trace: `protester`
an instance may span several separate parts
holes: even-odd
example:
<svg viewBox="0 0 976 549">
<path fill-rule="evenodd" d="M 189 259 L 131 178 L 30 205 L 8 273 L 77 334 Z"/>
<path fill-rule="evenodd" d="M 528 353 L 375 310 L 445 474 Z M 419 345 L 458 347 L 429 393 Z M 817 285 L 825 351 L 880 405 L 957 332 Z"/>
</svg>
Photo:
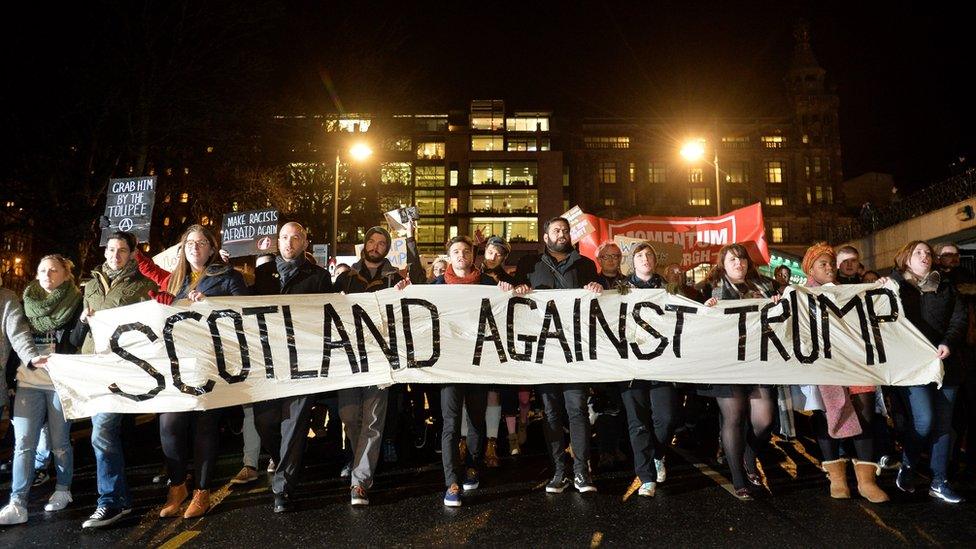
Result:
<svg viewBox="0 0 976 549">
<path fill-rule="evenodd" d="M 666 481 L 665 451 L 674 433 L 674 422 L 677 403 L 675 387 L 672 383 L 637 379 L 620 383 L 620 393 L 627 415 L 631 446 L 633 450 L 635 471 L 641 482 L 638 492 L 639 496 L 651 497 L 655 495 L 656 483 Z M 641 242 L 632 248 L 634 271 L 626 281 L 631 287 L 645 289 L 659 289 L 665 286 L 663 278 L 655 272 L 657 263 L 656 252 L 650 242 Z"/>
<path fill-rule="evenodd" d="M 271 455 L 276 467 L 271 483 L 274 513 L 289 511 L 291 493 L 301 471 L 310 420 L 310 409 L 316 395 L 301 395 L 257 402 L 253 406 L 255 423 L 265 450 Z M 293 221 L 281 226 L 278 239 L 278 254 L 273 261 L 258 266 L 255 271 L 255 282 L 251 289 L 251 295 L 321 294 L 333 292 L 333 286 L 328 271 L 309 261 L 304 253 L 308 245 L 307 233 L 303 226 Z"/>
<path fill-rule="evenodd" d="M 897 391 L 907 409 L 913 424 L 906 436 L 901 467 L 896 478 L 896 486 L 904 492 L 914 492 L 917 469 L 924 449 L 930 454 L 931 481 L 929 495 L 949 503 L 961 503 L 965 499 L 951 487 L 947 478 L 948 461 L 951 453 L 951 427 L 954 403 L 962 380 L 964 366 L 956 353 L 963 341 L 967 326 L 966 313 L 961 299 L 952 284 L 933 268 L 933 253 L 929 245 L 921 241 L 912 241 L 902 247 L 896 255 L 891 278 L 898 283 L 904 314 L 937 349 L 937 357 L 943 361 L 945 370 L 941 387 L 934 383 L 918 386 L 898 387 Z"/>
<path fill-rule="evenodd" d="M 786 265 L 781 264 L 775 268 L 773 277 L 777 287 L 778 292 L 782 294 L 783 290 L 790 285 L 791 269 Z"/>
<path fill-rule="evenodd" d="M 443 430 L 441 448 L 446 490 L 443 501 L 445 506 L 454 507 L 462 506 L 463 493 L 480 487 L 480 474 L 478 468 L 483 462 L 486 430 L 485 416 L 487 404 L 487 386 L 475 384 L 443 384 L 440 390 Z M 496 286 L 503 291 L 513 290 L 512 284 L 503 281 L 499 282 L 474 267 L 474 244 L 468 236 L 456 236 L 449 241 L 447 247 L 449 262 L 443 274 L 434 279 L 433 284 L 475 284 Z M 458 445 L 462 420 L 462 407 L 467 409 L 469 434 L 463 473 L 463 483 L 458 485 L 462 471 Z M 520 288 L 520 294 L 527 288 Z"/>
<path fill-rule="evenodd" d="M 542 396 L 546 417 L 545 432 L 550 455 L 554 466 L 554 475 L 546 487 L 547 493 L 561 493 L 571 484 L 565 474 L 564 453 L 564 427 L 568 420 L 574 463 L 573 485 L 581 492 L 597 491 L 591 480 L 589 471 L 590 441 L 588 414 L 586 402 L 588 390 L 585 384 L 571 383 L 538 385 L 536 393 Z M 570 226 L 566 218 L 556 217 L 546 221 L 543 226 L 543 236 L 545 247 L 542 253 L 523 257 L 518 264 L 515 277 L 517 285 L 526 285 L 534 289 L 565 289 L 582 288 L 597 294 L 602 293 L 602 287 L 597 280 L 596 266 L 593 261 L 579 254 L 570 241 Z"/>
<path fill-rule="evenodd" d="M 773 423 L 776 406 L 776 388 L 770 385 L 740 384 L 715 384 L 703 386 L 699 393 L 716 399 L 721 413 L 721 440 L 732 478 L 736 496 L 745 500 L 761 492 L 763 482 L 756 465 L 756 456 L 769 437 Z M 705 302 L 705 306 L 715 306 L 721 301 L 755 298 L 771 298 L 775 303 L 780 299 L 773 280 L 759 275 L 745 248 L 740 244 L 729 244 L 722 248 L 708 278 L 712 296 Z"/>
<path fill-rule="evenodd" d="M 589 401 L 591 427 L 594 432 L 598 456 L 597 467 L 602 470 L 613 470 L 627 461 L 626 455 L 620 450 L 621 442 L 625 428 L 624 421 L 624 404 L 621 399 L 621 391 L 618 383 L 596 383 L 591 385 L 591 395 Z M 596 248 L 597 264 L 600 270 L 597 280 L 604 290 L 616 290 L 627 286 L 627 277 L 621 272 L 622 252 L 618 245 L 612 241 L 606 241 Z"/>
<path fill-rule="evenodd" d="M 665 290 L 672 295 L 681 295 L 687 298 L 700 303 L 704 301 L 701 293 L 692 286 L 687 283 L 687 276 L 685 270 L 677 263 L 670 263 L 664 267 Z"/>
<path fill-rule="evenodd" d="M 445 259 L 439 258 L 432 263 L 430 276 L 427 282 L 431 282 L 435 279 L 443 275 L 445 269 L 448 263 Z"/>
<path fill-rule="evenodd" d="M 140 273 L 134 254 L 137 244 L 136 236 L 127 232 L 116 232 L 109 235 L 104 252 L 105 262 L 91 270 L 91 280 L 85 285 L 83 310 L 78 324 L 72 336 L 73 342 L 81 347 L 81 352 L 88 355 L 95 352 L 94 342 L 87 322 L 99 311 L 149 300 L 149 292 L 157 290 L 157 285 Z M 112 524 L 131 512 L 132 502 L 126 478 L 122 436 L 123 413 L 100 413 L 92 416 L 92 430 L 91 441 L 96 460 L 96 473 L 99 496 L 95 512 L 83 524 L 83 528 L 99 528 Z"/>
<path fill-rule="evenodd" d="M 796 387 L 794 402 L 799 403 L 802 409 L 813 412 L 813 424 L 818 445 L 822 455 L 821 467 L 828 475 L 830 482 L 830 497 L 840 499 L 848 499 L 851 495 L 847 480 L 847 459 L 841 456 L 841 443 L 845 440 L 851 440 L 857 456 L 853 463 L 860 495 L 872 503 L 882 503 L 888 501 L 888 495 L 877 485 L 876 478 L 882 469 L 875 461 L 875 450 L 873 424 L 875 420 L 875 386 L 854 386 L 850 387 L 821 385 Z M 808 249 L 802 261 L 802 266 L 807 278 L 806 287 L 834 286 L 836 257 L 832 248 L 826 243 L 818 243 Z"/>
<path fill-rule="evenodd" d="M 863 266 L 860 261 L 860 253 L 854 246 L 846 245 L 836 249 L 837 266 L 836 281 L 837 284 L 856 284 L 862 282 L 862 275 L 859 271 Z"/>
<path fill-rule="evenodd" d="M 39 263 L 36 277 L 23 292 L 24 308 L 37 355 L 31 356 L 30 345 L 20 344 L 27 360 L 18 367 L 16 375 L 17 388 L 11 421 L 16 436 L 9 504 L 0 510 L 0 525 L 22 524 L 28 521 L 27 506 L 29 493 L 34 476 L 34 454 L 42 426 L 47 422 L 51 439 L 50 448 L 56 471 L 56 487 L 44 508 L 48 512 L 63 510 L 72 501 L 71 488 L 73 473 L 73 451 L 70 438 L 70 422 L 65 419 L 61 403 L 47 370 L 44 357 L 53 353 L 70 354 L 77 351 L 77 346 L 71 343 L 70 334 L 78 322 L 82 308 L 82 295 L 75 283 L 72 262 L 58 254 L 44 256 Z"/>
<path fill-rule="evenodd" d="M 362 506 L 369 504 L 368 492 L 372 485 L 381 447 L 386 419 L 389 390 L 375 386 L 345 388 L 338 391 L 339 412 L 352 448 L 351 479 L 351 505 Z M 366 232 L 360 260 L 353 264 L 351 270 L 340 275 L 335 282 L 335 289 L 346 294 L 373 292 L 388 288 L 402 289 L 414 279 L 424 281 L 425 275 L 416 250 L 416 243 L 412 237 L 407 237 L 407 252 L 410 265 L 409 279 L 404 279 L 386 257 L 392 243 L 392 237 L 386 229 L 376 226 Z"/>
<path fill-rule="evenodd" d="M 169 488 L 166 502 L 159 513 L 162 518 L 178 516 L 183 503 L 189 495 L 186 465 L 189 457 L 187 443 L 192 427 L 193 433 L 194 488 L 192 500 L 183 514 L 184 519 L 203 516 L 210 508 L 210 489 L 216 466 L 219 438 L 220 408 L 203 411 L 183 412 L 168 412 L 160 414 L 160 434 L 169 482 Z M 190 225 L 182 235 L 179 246 L 179 259 L 176 269 L 171 273 L 153 263 L 151 259 L 138 252 L 137 259 L 141 272 L 166 290 L 149 294 L 163 304 L 172 303 L 174 299 L 204 300 L 208 297 L 235 295 L 247 295 L 248 291 L 242 275 L 221 260 L 219 253 L 219 242 L 210 230 L 200 225 Z"/>
</svg>

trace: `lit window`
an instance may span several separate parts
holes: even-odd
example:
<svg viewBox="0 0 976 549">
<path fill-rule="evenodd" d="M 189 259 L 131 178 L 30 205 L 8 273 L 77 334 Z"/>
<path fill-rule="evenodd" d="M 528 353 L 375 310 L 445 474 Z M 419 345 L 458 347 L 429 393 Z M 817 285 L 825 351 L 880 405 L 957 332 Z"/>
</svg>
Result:
<svg viewBox="0 0 976 549">
<path fill-rule="evenodd" d="M 411 163 L 407 162 L 385 162 L 380 164 L 380 180 L 383 185 L 410 186 L 411 181 Z"/>
<path fill-rule="evenodd" d="M 535 162 L 470 162 L 470 185 L 535 185 L 537 174 L 537 166 Z"/>
<path fill-rule="evenodd" d="M 745 205 L 745 201 L 744 197 L 740 196 L 732 196 L 730 200 L 730 205 L 733 207 L 741 207 Z"/>
<path fill-rule="evenodd" d="M 731 149 L 738 149 L 747 148 L 749 144 L 749 136 L 728 136 L 722 138 L 722 144 L 724 148 Z"/>
<path fill-rule="evenodd" d="M 415 170 L 415 187 L 443 187 L 445 180 L 445 166 L 417 166 Z"/>
<path fill-rule="evenodd" d="M 688 204 L 692 206 L 709 206 L 711 203 L 711 188 L 694 187 L 689 189 L 689 197 Z"/>
<path fill-rule="evenodd" d="M 781 223 L 777 222 L 772 222 L 770 229 L 771 234 L 773 243 L 782 243 L 786 241 L 788 237 L 787 227 Z"/>
<path fill-rule="evenodd" d="M 630 164 L 629 162 L 629 182 L 633 183 L 634 181 L 635 183 L 636 175 L 636 169 L 635 165 L 632 161 Z"/>
<path fill-rule="evenodd" d="M 425 220 L 424 223 L 418 225 L 416 229 L 416 240 L 420 242 L 441 244 L 446 240 L 444 236 L 445 226 L 443 222 Z"/>
<path fill-rule="evenodd" d="M 770 206 L 785 206 L 785 199 L 780 189 L 767 189 L 766 204 Z"/>
<path fill-rule="evenodd" d="M 475 213 L 537 214 L 537 190 L 485 189 L 472 190 L 469 196 L 469 211 Z"/>
<path fill-rule="evenodd" d="M 506 149 L 508 151 L 537 151 L 537 140 L 534 138 L 510 138 L 507 140 Z M 547 148 L 542 150 L 549 150 Z"/>
<path fill-rule="evenodd" d="M 691 183 L 699 183 L 703 182 L 703 170 L 700 168 L 691 168 L 688 172 L 688 181 Z"/>
<path fill-rule="evenodd" d="M 615 206 L 616 204 L 616 199 L 614 198 L 604 198 L 603 202 L 604 206 L 608 207 Z"/>
<path fill-rule="evenodd" d="M 441 190 L 417 190 L 415 194 L 414 204 L 417 206 L 418 210 L 421 215 L 430 215 L 443 216 L 444 212 L 445 199 L 445 193 Z"/>
<path fill-rule="evenodd" d="M 423 142 L 418 143 L 417 152 L 417 159 L 443 159 L 445 152 L 445 143 L 441 142 Z"/>
<path fill-rule="evenodd" d="M 485 237 L 492 235 L 500 236 L 510 242 L 534 242 L 538 241 L 537 217 L 473 217 L 469 226 L 470 236 L 475 237 L 479 234 Z"/>
<path fill-rule="evenodd" d="M 449 182 L 450 186 L 457 186 L 459 182 L 459 171 L 456 169 L 452 169 L 450 172 Z"/>
<path fill-rule="evenodd" d="M 209 153 L 213 153 L 214 151 L 214 147 L 212 146 L 207 146 L 206 148 L 206 152 Z"/>
<path fill-rule="evenodd" d="M 450 206 L 450 212 L 448 213 L 457 213 L 458 211 L 458 198 L 456 197 L 452 197 L 449 202 Z"/>
<path fill-rule="evenodd" d="M 367 132 L 372 120 L 364 118 L 344 117 L 345 118 L 331 119 L 326 121 L 326 131 L 331 132 Z"/>
<path fill-rule="evenodd" d="M 399 136 L 397 137 L 387 138 L 384 142 L 384 149 L 391 151 L 408 151 L 412 150 L 412 140 L 408 137 Z"/>
<path fill-rule="evenodd" d="M 611 137 L 607 136 L 586 136 L 584 139 L 584 147 L 587 149 L 625 149 L 629 148 L 630 142 L 629 137 L 623 136 L 615 136 Z"/>
<path fill-rule="evenodd" d="M 649 162 L 648 167 L 648 182 L 654 184 L 662 184 L 666 182 L 666 165 L 662 162 Z"/>
<path fill-rule="evenodd" d="M 767 161 L 765 164 L 765 173 L 766 183 L 774 183 L 778 184 L 783 183 L 784 162 L 779 161 Z"/>
<path fill-rule="evenodd" d="M 777 135 L 773 135 L 769 136 L 762 136 L 761 140 L 765 148 L 775 148 L 773 149 L 783 148 L 785 144 L 785 137 Z"/>
<path fill-rule="evenodd" d="M 749 181 L 748 162 L 731 162 L 728 164 L 727 177 L 727 181 L 730 183 L 748 183 Z"/>
<path fill-rule="evenodd" d="M 471 138 L 471 151 L 499 151 L 504 150 L 504 140 L 503 136 L 485 135 L 473 135 Z"/>
<path fill-rule="evenodd" d="M 180 196 L 180 202 L 183 203 L 187 203 L 189 199 L 189 195 L 187 192 L 183 192 Z"/>
<path fill-rule="evenodd" d="M 617 182 L 616 175 L 616 164 L 612 162 L 604 162 L 599 164 L 599 182 L 605 184 L 612 184 Z"/>
<path fill-rule="evenodd" d="M 549 117 L 509 117 L 506 122 L 506 129 L 509 131 L 528 131 L 533 132 L 538 131 L 545 132 L 549 131 Z"/>
</svg>

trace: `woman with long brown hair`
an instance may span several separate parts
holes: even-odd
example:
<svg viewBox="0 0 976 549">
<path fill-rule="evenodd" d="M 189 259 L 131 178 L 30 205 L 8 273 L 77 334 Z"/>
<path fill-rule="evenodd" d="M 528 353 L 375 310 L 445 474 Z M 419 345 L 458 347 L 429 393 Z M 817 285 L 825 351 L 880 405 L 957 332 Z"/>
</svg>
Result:
<svg viewBox="0 0 976 549">
<path fill-rule="evenodd" d="M 751 499 L 753 494 L 761 491 L 762 481 L 756 465 L 756 454 L 769 437 L 775 416 L 777 403 L 775 387 L 768 385 L 744 384 L 714 384 L 702 387 L 699 391 L 701 395 L 716 398 L 721 414 L 721 439 L 732 478 L 736 496 L 742 499 Z M 708 277 L 711 297 L 705 302 L 705 306 L 714 306 L 721 301 L 760 298 L 769 298 L 776 302 L 780 299 L 774 281 L 759 274 L 745 247 L 739 244 L 728 244 L 720 250 L 717 263 L 713 267 Z"/>
</svg>

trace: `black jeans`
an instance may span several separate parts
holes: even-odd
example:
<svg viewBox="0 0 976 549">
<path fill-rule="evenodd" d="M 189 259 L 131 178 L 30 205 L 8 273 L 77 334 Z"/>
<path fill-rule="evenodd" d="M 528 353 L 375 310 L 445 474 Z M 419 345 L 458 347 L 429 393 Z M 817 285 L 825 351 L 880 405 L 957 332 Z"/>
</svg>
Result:
<svg viewBox="0 0 976 549">
<path fill-rule="evenodd" d="M 194 429 L 193 440 L 193 449 L 195 476 L 195 488 L 203 490 L 209 489 L 216 466 L 219 443 L 219 423 L 221 416 L 221 409 L 202 411 L 161 413 L 159 417 L 160 425 L 160 437 L 170 484 L 175 487 L 186 480 L 186 463 L 188 459 L 188 441 L 191 425 Z"/>
<path fill-rule="evenodd" d="M 445 484 L 448 488 L 453 484 L 460 484 L 461 473 L 458 445 L 460 434 L 463 407 L 467 408 L 469 427 L 467 438 L 468 455 L 464 465 L 477 468 L 483 457 L 486 438 L 486 426 L 485 415 L 487 403 L 487 385 L 461 384 L 442 385 L 440 390 L 443 425 L 441 440 L 442 462 L 445 478 Z"/>
<path fill-rule="evenodd" d="M 655 459 L 662 459 L 673 435 L 675 423 L 676 391 L 672 384 L 641 380 L 636 380 L 621 384 L 621 397 L 626 410 L 630 439 L 634 457 L 635 472 L 642 482 L 656 481 Z"/>
<path fill-rule="evenodd" d="M 254 403 L 255 424 L 260 436 L 263 447 L 276 463 L 276 469 L 272 479 L 272 489 L 275 494 L 288 493 L 294 486 L 301 471 L 303 457 L 305 452 L 308 431 L 310 423 L 311 407 L 315 395 L 303 395 Z"/>
<path fill-rule="evenodd" d="M 584 384 L 549 384 L 537 386 L 537 392 L 542 398 L 546 414 L 545 434 L 556 475 L 565 475 L 565 465 L 563 460 L 564 448 L 564 427 L 568 421 L 570 436 L 570 440 L 575 458 L 574 465 L 574 473 L 587 475 L 590 455 L 590 428 L 587 405 L 588 390 Z"/>
</svg>

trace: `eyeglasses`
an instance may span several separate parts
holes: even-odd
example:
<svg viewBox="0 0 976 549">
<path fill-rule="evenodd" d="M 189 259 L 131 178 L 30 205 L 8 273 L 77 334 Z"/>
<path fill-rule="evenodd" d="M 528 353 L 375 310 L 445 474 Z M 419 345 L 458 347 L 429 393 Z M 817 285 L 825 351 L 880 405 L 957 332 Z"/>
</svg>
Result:
<svg viewBox="0 0 976 549">
<path fill-rule="evenodd" d="M 943 253 L 938 256 L 939 257 L 945 257 L 950 258 L 954 257 L 958 257 L 961 255 L 957 252 L 955 253 Z"/>
<path fill-rule="evenodd" d="M 210 246 L 209 241 L 205 240 L 185 240 L 185 246 L 189 248 L 205 248 Z"/>
<path fill-rule="evenodd" d="M 622 255 L 620 254 L 606 254 L 599 257 L 601 259 L 609 260 L 613 259 L 617 260 L 621 259 Z"/>
</svg>

